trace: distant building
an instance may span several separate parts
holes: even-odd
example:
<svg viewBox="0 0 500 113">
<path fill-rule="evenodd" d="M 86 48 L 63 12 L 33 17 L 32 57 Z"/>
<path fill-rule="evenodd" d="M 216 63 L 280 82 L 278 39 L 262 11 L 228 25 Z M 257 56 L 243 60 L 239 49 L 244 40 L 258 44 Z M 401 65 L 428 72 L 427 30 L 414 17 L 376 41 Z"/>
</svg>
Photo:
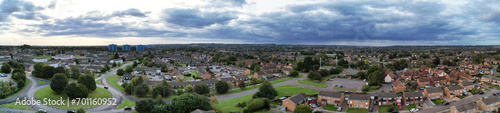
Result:
<svg viewBox="0 0 500 113">
<path fill-rule="evenodd" d="M 152 48 L 152 45 L 147 45 L 147 48 Z"/>
<path fill-rule="evenodd" d="M 122 45 L 122 50 L 131 50 L 131 45 L 125 44 L 127 45 Z"/>
<path fill-rule="evenodd" d="M 108 48 L 109 51 L 116 52 L 117 50 L 117 45 L 115 44 L 110 44 Z"/>
<path fill-rule="evenodd" d="M 136 47 L 136 51 L 144 51 L 145 47 L 145 45 L 137 45 Z"/>
</svg>

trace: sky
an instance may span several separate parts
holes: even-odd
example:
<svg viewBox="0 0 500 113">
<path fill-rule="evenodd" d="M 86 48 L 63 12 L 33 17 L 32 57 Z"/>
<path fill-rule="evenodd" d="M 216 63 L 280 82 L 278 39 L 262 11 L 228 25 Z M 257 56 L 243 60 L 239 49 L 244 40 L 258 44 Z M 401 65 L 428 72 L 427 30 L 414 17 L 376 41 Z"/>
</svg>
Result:
<svg viewBox="0 0 500 113">
<path fill-rule="evenodd" d="M 24 44 L 37 45 L 80 46 L 85 45 L 132 44 L 181 44 L 192 43 L 275 44 L 332 45 L 390 46 L 395 45 L 500 45 L 500 1 L 496 0 L 336 0 L 0 0 L 0 45 L 19 45 Z"/>
</svg>

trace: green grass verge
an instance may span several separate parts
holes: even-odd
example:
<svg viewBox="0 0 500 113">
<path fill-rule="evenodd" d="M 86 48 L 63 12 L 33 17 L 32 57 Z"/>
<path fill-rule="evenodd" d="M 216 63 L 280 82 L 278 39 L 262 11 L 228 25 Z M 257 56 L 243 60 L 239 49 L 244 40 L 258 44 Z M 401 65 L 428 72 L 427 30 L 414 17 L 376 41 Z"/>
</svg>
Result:
<svg viewBox="0 0 500 113">
<path fill-rule="evenodd" d="M 408 107 L 407 105 L 407 110 L 410 110 L 417 107 L 414 105 L 409 105 Z"/>
<path fill-rule="evenodd" d="M 337 111 L 338 108 L 332 105 L 324 105 L 323 108 L 324 109 L 332 111 Z"/>
<path fill-rule="evenodd" d="M 186 76 L 184 77 L 185 81 L 192 81 L 193 80 L 191 76 Z"/>
<path fill-rule="evenodd" d="M 317 94 L 320 92 L 317 90 L 309 89 L 296 86 L 291 86 L 289 87 L 275 87 L 275 88 L 278 93 L 278 97 L 289 96 L 290 96 L 300 93 L 304 93 L 308 95 Z"/>
<path fill-rule="evenodd" d="M 278 79 L 279 80 L 270 81 L 271 84 L 274 84 L 286 81 L 294 79 L 295 78 L 287 77 L 286 78 Z"/>
<path fill-rule="evenodd" d="M 277 86 L 277 88 L 282 88 L 280 87 L 285 88 L 290 88 L 288 87 L 294 88 L 298 86 L 292 85 L 283 85 L 281 86 Z"/>
<path fill-rule="evenodd" d="M 243 90 L 239 88 L 238 89 L 236 85 L 235 88 L 237 89 L 231 90 L 230 89 L 227 93 L 223 94 L 216 94 L 219 95 L 223 95 L 237 93 L 244 91 L 255 89 L 261 86 L 259 85 L 261 84 L 256 84 L 258 85 L 248 86 L 244 89 Z M 294 79 L 293 78 L 287 77 L 288 78 L 284 78 L 276 80 L 270 82 L 271 84 L 275 84 L 290 80 Z"/>
<path fill-rule="evenodd" d="M 39 85 L 47 83 L 48 82 L 37 80 L 38 84 Z M 28 81 L 29 81 L 29 80 L 28 79 Z"/>
<path fill-rule="evenodd" d="M 304 84 L 301 80 L 297 80 L 296 82 L 301 85 L 305 85 Z"/>
<path fill-rule="evenodd" d="M 126 99 L 122 102 L 124 103 L 122 103 L 116 108 L 121 108 L 135 106 L 135 101 L 129 100 L 130 99 Z"/>
<path fill-rule="evenodd" d="M 22 105 L 20 104 L 16 105 L 15 102 L 11 102 L 13 103 L 4 104 L 0 105 L 0 107 L 8 108 L 21 109 L 29 109 L 33 110 L 34 109 L 27 105 Z"/>
<path fill-rule="evenodd" d="M 306 85 L 310 85 L 318 87 L 323 87 L 324 88 L 328 87 L 327 84 L 323 83 L 319 82 L 321 83 L 314 82 L 312 81 L 308 78 L 302 80 Z"/>
<path fill-rule="evenodd" d="M 116 88 L 124 92 L 124 88 L 119 85 L 118 82 L 121 78 L 120 76 L 116 75 L 111 75 L 110 77 L 109 75 L 106 79 L 107 82 Z"/>
<path fill-rule="evenodd" d="M 441 99 L 436 99 L 434 100 L 430 100 L 436 105 L 440 105 L 444 103 L 445 102 L 447 102 L 445 100 Z"/>
<path fill-rule="evenodd" d="M 345 112 L 350 113 L 368 113 L 367 109 L 359 108 L 350 108 Z"/>
<path fill-rule="evenodd" d="M 353 91 L 357 91 L 357 88 L 349 89 L 337 87 L 333 87 L 333 89 L 342 90 Z"/>
<path fill-rule="evenodd" d="M 55 92 L 49 87 L 46 87 L 39 90 L 35 93 L 35 97 L 40 100 L 43 101 L 41 102 L 45 104 L 47 103 L 43 100 L 45 99 L 58 100 L 61 98 L 66 101 L 68 97 L 63 93 L 59 94 Z M 87 98 L 89 99 L 100 98 L 111 98 L 111 93 L 103 88 L 97 87 L 97 89 L 89 94 Z M 75 109 L 82 108 L 84 109 L 91 108 L 99 106 L 100 105 L 80 105 L 82 104 L 78 105 L 69 103 L 69 107 L 68 105 L 59 105 L 61 106 L 56 105 L 52 105 L 53 107 L 65 109 Z"/>
<path fill-rule="evenodd" d="M 103 79 L 100 79 L 95 81 L 97 85 L 98 84 L 101 84 L 101 80 Z"/>
<path fill-rule="evenodd" d="M 216 108 L 221 109 L 223 113 L 226 113 L 233 112 L 241 111 L 245 108 L 240 107 L 236 107 L 236 105 L 238 102 L 242 102 L 251 98 L 254 95 L 248 95 L 246 96 L 245 96 L 237 98 L 227 100 L 219 101 L 218 104 L 212 105 Z"/>
</svg>

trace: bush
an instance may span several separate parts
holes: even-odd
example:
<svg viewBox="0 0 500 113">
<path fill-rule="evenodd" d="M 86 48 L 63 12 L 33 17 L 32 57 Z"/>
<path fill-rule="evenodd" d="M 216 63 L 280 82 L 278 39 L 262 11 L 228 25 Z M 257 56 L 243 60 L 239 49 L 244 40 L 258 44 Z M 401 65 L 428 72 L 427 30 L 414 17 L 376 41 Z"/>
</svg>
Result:
<svg viewBox="0 0 500 113">
<path fill-rule="evenodd" d="M 321 81 L 322 78 L 320 74 L 316 72 L 309 72 L 307 78 L 309 78 L 311 80 Z"/>
<path fill-rule="evenodd" d="M 300 74 L 296 71 L 292 71 L 290 74 L 291 77 L 298 77 L 299 75 Z"/>
<path fill-rule="evenodd" d="M 245 102 L 238 102 L 236 105 L 236 107 L 245 107 L 246 106 Z"/>
<path fill-rule="evenodd" d="M 217 81 L 215 84 L 215 89 L 217 93 L 222 94 L 226 93 L 229 89 L 230 88 L 228 83 L 223 81 Z"/>
</svg>

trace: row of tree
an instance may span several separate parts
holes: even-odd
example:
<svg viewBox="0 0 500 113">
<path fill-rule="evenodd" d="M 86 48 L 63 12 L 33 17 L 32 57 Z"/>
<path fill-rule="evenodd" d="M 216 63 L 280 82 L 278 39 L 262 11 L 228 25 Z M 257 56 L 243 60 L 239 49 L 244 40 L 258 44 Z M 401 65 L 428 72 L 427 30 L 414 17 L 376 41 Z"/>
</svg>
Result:
<svg viewBox="0 0 500 113">
<path fill-rule="evenodd" d="M 51 79 L 50 88 L 55 92 L 60 93 L 64 92 L 68 97 L 73 98 L 84 98 L 88 96 L 91 91 L 95 91 L 97 87 L 95 80 L 92 74 L 91 73 L 87 73 L 84 75 L 79 77 L 76 83 L 75 82 L 69 83 L 69 79 L 65 73 L 56 73 Z"/>
</svg>

